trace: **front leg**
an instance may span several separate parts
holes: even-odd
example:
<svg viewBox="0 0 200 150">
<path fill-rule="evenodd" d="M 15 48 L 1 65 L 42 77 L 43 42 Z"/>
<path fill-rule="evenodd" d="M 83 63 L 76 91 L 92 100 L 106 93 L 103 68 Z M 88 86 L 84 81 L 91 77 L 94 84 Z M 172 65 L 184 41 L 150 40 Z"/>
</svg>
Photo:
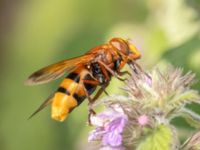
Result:
<svg viewBox="0 0 200 150">
<path fill-rule="evenodd" d="M 111 72 L 111 75 L 115 77 L 121 81 L 126 81 L 126 79 L 121 78 L 117 75 L 119 74 L 114 71 L 107 65 L 103 62 L 99 60 L 99 62 L 98 60 L 99 65 L 105 66 L 104 67 L 110 74 Z"/>
<path fill-rule="evenodd" d="M 95 101 L 100 97 L 103 92 L 107 95 L 109 95 L 106 90 L 105 90 L 108 85 L 108 83 L 107 83 L 103 85 L 102 85 L 100 89 L 98 90 L 96 94 L 93 98 L 94 102 Z"/>
<path fill-rule="evenodd" d="M 118 72 L 118 75 L 122 76 L 127 75 L 131 76 L 131 73 L 127 71 L 121 71 L 123 72 Z"/>
</svg>

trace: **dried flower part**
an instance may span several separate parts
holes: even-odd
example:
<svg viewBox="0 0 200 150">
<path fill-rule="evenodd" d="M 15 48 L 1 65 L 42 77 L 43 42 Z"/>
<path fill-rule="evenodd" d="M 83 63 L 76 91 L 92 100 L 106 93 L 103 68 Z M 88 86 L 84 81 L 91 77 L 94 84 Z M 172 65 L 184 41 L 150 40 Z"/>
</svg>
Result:
<svg viewBox="0 0 200 150">
<path fill-rule="evenodd" d="M 200 148 L 200 131 L 198 132 L 191 137 L 183 144 L 182 149 L 187 150 L 199 150 Z"/>
</svg>

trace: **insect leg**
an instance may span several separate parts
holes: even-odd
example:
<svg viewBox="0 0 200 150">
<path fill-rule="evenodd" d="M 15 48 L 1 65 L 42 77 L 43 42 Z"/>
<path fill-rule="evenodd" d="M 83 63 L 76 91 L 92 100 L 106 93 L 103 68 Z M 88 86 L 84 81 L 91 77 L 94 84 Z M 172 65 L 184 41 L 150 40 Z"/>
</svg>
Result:
<svg viewBox="0 0 200 150">
<path fill-rule="evenodd" d="M 131 76 L 131 73 L 127 71 L 122 71 L 124 72 L 118 72 L 118 73 L 120 76 L 127 75 Z"/>
<path fill-rule="evenodd" d="M 101 69 L 101 70 L 107 81 L 111 80 L 110 79 L 109 75 L 107 71 L 103 65 L 98 63 Z M 109 67 L 108 66 L 108 68 L 109 68 Z"/>
<path fill-rule="evenodd" d="M 126 79 L 120 78 L 116 72 L 115 72 L 104 63 L 102 61 L 98 61 L 99 64 L 105 67 L 106 70 L 108 71 L 115 77 L 121 81 L 126 81 Z"/>
<path fill-rule="evenodd" d="M 94 85 L 99 85 L 100 84 L 98 80 L 84 80 L 83 78 L 83 83 L 86 83 Z"/>
<path fill-rule="evenodd" d="M 95 96 L 93 97 L 92 101 L 93 102 L 88 104 L 89 109 L 88 120 L 89 125 L 91 125 L 91 116 L 96 114 L 94 110 L 93 111 L 93 107 L 92 104 L 98 99 L 100 95 L 104 92 L 107 94 L 108 94 L 105 90 L 105 89 L 108 85 L 108 83 L 102 86 L 101 87 L 97 92 Z"/>
<path fill-rule="evenodd" d="M 99 85 L 99 81 L 85 80 L 83 80 L 84 83 L 88 83 L 94 85 Z M 104 89 L 107 87 L 107 83 L 106 86 L 104 85 L 100 87 L 102 88 L 104 93 L 107 95 L 109 95 L 107 91 Z M 92 98 L 92 101 L 96 100 L 96 98 Z M 98 93 L 98 92 L 97 91 L 97 93 Z M 97 98 L 98 98 L 98 97 L 97 96 Z"/>
<path fill-rule="evenodd" d="M 101 87 L 97 92 L 95 96 L 93 97 L 93 101 L 94 101 L 99 98 L 99 97 L 103 92 L 107 95 L 109 95 L 105 90 L 108 85 L 108 83 L 106 84 L 101 86 Z"/>
<path fill-rule="evenodd" d="M 97 98 L 98 100 L 99 95 L 100 96 L 104 91 L 106 95 L 109 95 L 105 89 L 108 85 L 108 83 L 106 83 L 106 84 L 101 86 L 101 88 L 97 91 L 96 95 L 92 98 L 87 94 L 89 93 L 86 93 L 86 97 L 88 95 L 89 104 L 90 102 L 92 104 Z M 97 81 L 87 80 L 83 80 L 83 83 L 88 83 L 93 85 L 97 85 L 95 86 L 99 85 L 99 82 Z M 84 86 L 84 90 L 87 91 L 85 87 Z"/>
<path fill-rule="evenodd" d="M 104 89 L 107 87 L 100 87 L 103 88 L 103 92 L 108 96 L 109 96 L 108 92 Z"/>
<path fill-rule="evenodd" d="M 127 59 L 123 61 L 119 66 L 119 70 L 121 70 L 127 63 Z"/>
<path fill-rule="evenodd" d="M 120 76 L 127 75 L 131 76 L 131 73 L 127 71 L 121 71 L 123 72 L 119 71 L 127 64 L 128 60 L 126 59 L 122 61 L 117 68 L 119 68 L 117 70 L 117 74 Z M 122 58 L 121 57 L 121 59 L 122 59 Z"/>
<path fill-rule="evenodd" d="M 89 110 L 88 118 L 88 122 L 90 126 L 91 124 L 91 115 L 95 115 L 96 114 L 94 110 L 93 109 L 92 104 L 98 99 L 100 95 L 104 92 L 107 94 L 108 94 L 105 90 L 105 89 L 108 85 L 108 83 L 107 83 L 103 85 L 102 85 L 100 89 L 97 91 L 96 95 L 92 98 L 90 97 L 87 90 L 84 85 L 84 84 L 83 85 L 83 87 L 85 91 L 87 97 L 89 101 L 88 108 L 89 106 L 88 112 Z M 86 83 L 97 86 L 98 85 L 100 84 L 99 81 L 91 80 L 83 80 L 83 83 L 85 83 Z"/>
<path fill-rule="evenodd" d="M 91 116 L 91 115 L 95 115 L 97 113 L 93 110 L 92 105 L 93 101 L 94 103 L 94 99 L 89 96 L 91 95 L 89 95 L 87 90 L 84 84 L 85 83 L 86 83 L 97 86 L 97 85 L 101 84 L 97 81 L 95 80 L 83 80 L 82 83 L 83 88 L 85 92 L 86 96 L 87 97 L 89 102 L 88 105 L 89 108 L 88 109 L 89 112 L 88 117 L 88 124 L 91 125 L 91 118 L 90 120 Z"/>
</svg>

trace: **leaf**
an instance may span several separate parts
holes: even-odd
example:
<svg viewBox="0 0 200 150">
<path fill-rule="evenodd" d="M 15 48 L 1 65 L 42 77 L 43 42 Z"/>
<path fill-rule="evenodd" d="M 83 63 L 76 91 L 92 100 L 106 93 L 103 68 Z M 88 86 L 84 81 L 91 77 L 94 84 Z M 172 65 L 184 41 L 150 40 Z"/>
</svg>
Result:
<svg viewBox="0 0 200 150">
<path fill-rule="evenodd" d="M 189 104 L 193 102 L 195 102 L 199 103 L 199 96 L 197 91 L 193 90 L 187 90 L 182 93 L 177 93 L 170 101 L 169 99 L 168 105 L 173 108 L 181 108 L 179 107 L 186 105 L 184 104 Z"/>
<path fill-rule="evenodd" d="M 200 115 L 188 109 L 185 108 L 181 110 L 180 115 L 186 120 L 188 124 L 195 128 L 196 128 L 200 129 Z"/>
<path fill-rule="evenodd" d="M 174 134 L 172 130 L 169 126 L 164 125 L 160 125 L 156 128 L 151 130 L 139 144 L 136 150 L 171 150 L 174 140 Z"/>
</svg>

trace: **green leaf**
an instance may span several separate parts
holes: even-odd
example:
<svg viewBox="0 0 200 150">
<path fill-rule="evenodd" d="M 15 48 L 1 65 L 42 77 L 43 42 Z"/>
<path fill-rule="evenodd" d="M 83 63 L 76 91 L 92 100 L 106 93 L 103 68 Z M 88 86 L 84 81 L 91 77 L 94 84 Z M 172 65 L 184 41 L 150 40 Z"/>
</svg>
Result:
<svg viewBox="0 0 200 150">
<path fill-rule="evenodd" d="M 188 124 L 195 128 L 196 128 L 200 129 L 200 115 L 188 109 L 185 108 L 181 110 L 180 115 L 186 120 Z"/>
<path fill-rule="evenodd" d="M 174 137 L 172 129 L 168 126 L 164 125 L 159 125 L 157 128 L 150 130 L 144 138 L 139 144 L 137 148 L 137 150 L 171 150 L 174 141 Z"/>
<path fill-rule="evenodd" d="M 173 108 L 180 108 L 180 107 L 185 105 L 186 104 L 192 103 L 193 102 L 197 102 L 197 104 L 199 100 L 199 96 L 197 91 L 193 90 L 187 90 L 182 93 L 177 93 L 176 96 L 173 97 L 168 103 L 169 106 Z"/>
</svg>

